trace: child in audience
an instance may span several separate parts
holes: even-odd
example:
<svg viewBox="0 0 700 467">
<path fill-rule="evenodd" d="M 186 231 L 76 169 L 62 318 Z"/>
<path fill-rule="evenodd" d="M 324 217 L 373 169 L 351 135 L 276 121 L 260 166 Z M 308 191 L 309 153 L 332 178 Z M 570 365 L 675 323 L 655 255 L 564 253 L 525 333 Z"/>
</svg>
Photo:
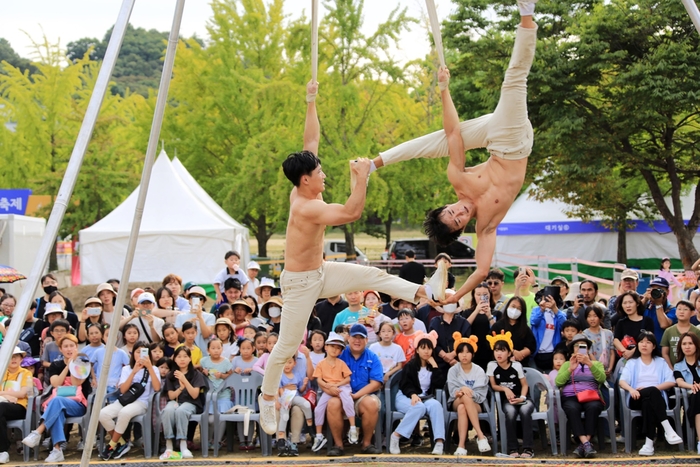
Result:
<svg viewBox="0 0 700 467">
<path fill-rule="evenodd" d="M 387 383 L 392 375 L 401 369 L 406 361 L 405 353 L 399 345 L 393 342 L 395 334 L 395 329 L 392 323 L 390 321 L 381 323 L 378 329 L 379 342 L 372 344 L 368 349 L 375 353 L 379 358 L 382 364 L 384 375 L 384 382 Z"/>
<path fill-rule="evenodd" d="M 161 379 L 165 377 L 171 370 L 171 366 L 172 362 L 170 358 L 166 357 L 162 357 L 156 362 L 155 363 L 161 375 Z"/>
<path fill-rule="evenodd" d="M 567 361 L 568 355 L 565 350 L 560 348 L 554 351 L 553 356 L 553 370 L 548 373 L 548 378 L 554 389 L 556 386 L 555 380 L 558 373 L 563 364 Z M 555 423 L 558 423 L 558 412 L 555 399 L 554 404 L 554 413 Z"/>
<path fill-rule="evenodd" d="M 308 346 L 310 350 L 309 357 L 315 369 L 319 362 L 325 358 L 326 354 L 324 348 L 325 346 L 326 336 L 325 332 L 319 330 L 315 330 L 311 332 L 308 341 Z"/>
<path fill-rule="evenodd" d="M 690 302 L 681 299 L 676 305 L 676 313 L 677 323 L 666 328 L 662 337 L 660 344 L 662 357 L 669 363 L 672 368 L 679 361 L 683 359 L 683 355 L 677 353 L 678 345 L 681 335 L 687 332 L 691 332 L 700 338 L 700 329 L 691 324 L 691 319 L 695 316 L 696 312 L 694 305 Z"/>
<path fill-rule="evenodd" d="M 582 332 L 592 343 L 592 348 L 590 352 L 596 360 L 602 363 L 605 369 L 607 378 L 610 378 L 614 369 L 615 362 L 614 353 L 614 336 L 611 330 L 602 328 L 603 314 L 602 310 L 597 306 L 591 306 L 583 310 L 589 327 Z"/>
<path fill-rule="evenodd" d="M 226 267 L 218 273 L 214 279 L 213 285 L 216 293 L 216 303 L 218 304 L 224 302 L 224 285 L 227 279 L 232 278 L 238 279 L 243 287 L 245 286 L 249 280 L 243 269 L 240 268 L 240 256 L 238 252 L 234 251 L 228 251 L 225 255 L 225 263 Z"/>
<path fill-rule="evenodd" d="M 241 374 L 250 374 L 258 358 L 254 356 L 254 343 L 249 339 L 243 338 L 240 339 L 238 344 L 239 350 L 239 355 L 234 357 L 232 363 L 234 373 Z"/>
<path fill-rule="evenodd" d="M 121 376 L 122 368 L 130 364 L 130 357 L 123 349 L 116 347 L 113 352 L 112 357 L 110 362 L 106 394 L 114 393 L 117 389 L 118 384 Z M 98 381 L 100 377 L 105 355 L 106 347 L 101 347 L 94 352 L 90 362 L 92 365 L 93 381 Z M 109 325 L 104 325 L 104 340 L 108 339 L 109 332 L 111 331 Z M 115 395 L 107 398 L 108 403 L 113 403 L 117 398 Z"/>
<path fill-rule="evenodd" d="M 52 362 L 62 359 L 63 357 L 57 344 L 59 340 L 69 333 L 70 325 L 66 320 L 59 319 L 52 323 L 50 329 L 50 334 L 53 340 L 45 345 L 43 353 L 41 357 L 42 365 L 45 370 L 49 368 Z M 50 384 L 48 376 L 48 371 L 44 371 L 44 381 L 45 385 Z"/>
<path fill-rule="evenodd" d="M 501 404 L 506 420 L 506 427 L 508 443 L 508 453 L 511 458 L 521 458 L 530 459 L 534 457 L 534 446 L 532 426 L 532 414 L 535 408 L 534 404 L 528 397 L 528 385 L 521 362 L 511 361 L 512 353 L 512 341 L 509 333 L 492 336 L 486 336 L 492 347 L 495 360 L 488 364 L 486 374 L 489 378 L 491 387 L 494 391 L 500 393 Z M 518 415 L 522 424 L 523 442 L 522 452 L 519 451 L 517 432 L 517 419 Z"/>
<path fill-rule="evenodd" d="M 164 351 L 164 346 L 162 342 L 153 342 L 148 345 L 151 358 L 151 362 L 155 365 L 156 362 L 165 356 Z"/>
<path fill-rule="evenodd" d="M 180 345 L 179 334 L 174 324 L 168 323 L 163 325 L 162 331 L 165 344 L 163 349 L 166 357 L 170 358 L 173 356 L 174 352 Z"/>
<path fill-rule="evenodd" d="M 258 333 L 258 331 L 256 327 L 251 325 L 244 327 L 243 333 L 243 337 L 249 339 L 255 342 L 255 338 Z"/>
<path fill-rule="evenodd" d="M 301 409 L 306 420 L 307 429 L 310 436 L 314 435 L 313 428 L 312 411 L 310 402 L 301 396 L 306 390 L 310 379 L 294 371 L 296 363 L 296 357 L 290 357 L 285 364 L 280 382 L 278 405 L 280 414 L 277 437 L 277 448 L 281 457 L 298 456 L 298 450 L 295 442 L 286 443 L 286 428 L 289 420 L 292 407 L 297 406 Z"/>
<path fill-rule="evenodd" d="M 182 333 L 184 337 L 184 342 L 179 347 L 183 346 L 190 350 L 191 359 L 195 369 L 201 370 L 201 360 L 203 355 L 200 348 L 194 343 L 197 336 L 197 329 L 195 323 L 188 321 L 182 324 Z"/>
<path fill-rule="evenodd" d="M 265 370 L 268 359 L 270 354 L 276 343 L 278 339 L 278 335 L 275 333 L 271 333 L 267 338 L 266 347 L 266 352 L 259 356 L 257 361 L 254 365 L 253 370 L 263 375 L 265 374 Z"/>
<path fill-rule="evenodd" d="M 132 352 L 134 345 L 138 340 L 139 336 L 139 332 L 137 326 L 132 323 L 127 323 L 122 329 L 122 343 L 121 348 L 131 357 Z"/>
<path fill-rule="evenodd" d="M 41 362 L 38 360 L 30 356 L 25 356 L 22 360 L 20 364 L 21 367 L 27 369 L 32 375 L 34 387 L 33 395 L 37 395 L 43 393 L 43 385 L 40 379 L 36 377 L 36 373 L 39 366 Z"/>
<path fill-rule="evenodd" d="M 83 353 L 90 359 L 94 353 L 97 349 L 104 348 L 103 337 L 104 332 L 102 324 L 98 323 L 91 323 L 87 325 L 87 331 L 88 345 L 84 347 L 81 351 Z"/>
<path fill-rule="evenodd" d="M 254 340 L 255 346 L 255 350 L 257 358 L 261 357 L 268 351 L 268 347 L 267 343 L 268 339 L 268 334 L 264 331 L 259 331 L 255 336 Z"/>
<path fill-rule="evenodd" d="M 208 356 L 202 358 L 201 362 L 202 372 L 209 380 L 210 391 L 219 391 L 218 396 L 216 401 L 211 401 L 209 408 L 208 407 L 210 426 L 210 446 L 221 441 L 213 438 L 214 428 L 213 424 L 214 404 L 216 402 L 219 414 L 220 413 L 225 413 L 234 406 L 231 400 L 231 390 L 225 386 L 225 379 L 234 371 L 230 360 L 223 357 L 223 342 L 218 338 L 213 338 L 208 343 Z"/>
<path fill-rule="evenodd" d="M 348 343 L 349 333 L 349 331 L 350 327 L 346 325 L 340 325 L 336 326 L 333 332 L 334 332 L 339 335 L 343 338 L 346 344 Z"/>
<path fill-rule="evenodd" d="M 239 350 L 237 344 L 236 344 L 235 329 L 230 320 L 226 318 L 219 318 L 215 323 L 215 333 L 217 338 L 221 340 L 223 346 L 222 357 L 230 361 L 232 360 L 234 356 L 238 354 Z"/>
<path fill-rule="evenodd" d="M 581 326 L 579 321 L 575 319 L 570 320 L 566 320 L 562 325 L 562 339 L 559 343 L 555 348 L 555 350 L 562 350 L 568 354 L 568 345 L 571 341 L 575 335 L 581 333 Z"/>
<path fill-rule="evenodd" d="M 447 381 L 449 396 L 448 403 L 448 410 L 458 411 L 458 430 L 459 440 L 458 447 L 454 454 L 456 456 L 467 456 L 465 445 L 470 423 L 477 434 L 477 445 L 480 452 L 486 452 L 492 449 L 480 426 L 478 415 L 482 410 L 481 405 L 487 398 L 489 381 L 483 369 L 471 362 L 476 349 L 477 336 L 464 338 L 458 333 L 453 334 L 455 346 L 459 363 L 452 366 L 448 372 Z"/>
<path fill-rule="evenodd" d="M 332 397 L 328 391 L 337 389 L 342 404 L 343 410 L 350 424 L 350 430 L 348 436 L 350 443 L 354 444 L 358 442 L 358 432 L 356 427 L 354 402 L 351 395 L 350 378 L 352 372 L 344 361 L 338 358 L 345 347 L 345 340 L 339 334 L 331 332 L 325 343 L 326 357 L 315 368 L 313 377 L 319 387 L 323 392 L 315 409 L 315 416 L 316 432 L 312 448 L 313 452 L 317 452 L 324 447 L 327 441 L 322 432 L 325 419 L 327 403 Z"/>
<path fill-rule="evenodd" d="M 414 311 L 408 308 L 403 308 L 398 312 L 397 317 L 401 332 L 395 336 L 394 340 L 404 351 L 406 361 L 410 361 L 415 351 L 413 344 L 416 331 L 414 328 L 415 316 Z"/>
</svg>

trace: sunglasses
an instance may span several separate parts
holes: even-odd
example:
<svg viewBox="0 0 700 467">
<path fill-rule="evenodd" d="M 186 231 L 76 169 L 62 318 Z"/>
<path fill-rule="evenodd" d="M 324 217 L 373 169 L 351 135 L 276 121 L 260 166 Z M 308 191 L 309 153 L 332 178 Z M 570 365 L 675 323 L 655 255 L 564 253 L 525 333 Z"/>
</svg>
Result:
<svg viewBox="0 0 700 467">
<path fill-rule="evenodd" d="M 495 286 L 500 284 L 500 281 L 488 281 L 485 283 L 489 286 Z"/>
</svg>

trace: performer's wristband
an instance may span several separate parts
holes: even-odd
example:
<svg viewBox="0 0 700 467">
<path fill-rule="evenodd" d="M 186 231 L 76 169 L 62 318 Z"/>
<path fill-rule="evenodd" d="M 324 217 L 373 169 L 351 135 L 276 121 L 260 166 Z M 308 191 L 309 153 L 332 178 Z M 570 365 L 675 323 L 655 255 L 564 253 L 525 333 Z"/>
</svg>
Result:
<svg viewBox="0 0 700 467">
<path fill-rule="evenodd" d="M 441 92 L 447 90 L 449 86 L 449 78 L 445 81 L 438 81 L 438 86 Z"/>
<path fill-rule="evenodd" d="M 315 94 L 307 94 L 306 97 L 306 102 L 309 103 L 315 102 L 317 94 L 313 93 Z"/>
</svg>

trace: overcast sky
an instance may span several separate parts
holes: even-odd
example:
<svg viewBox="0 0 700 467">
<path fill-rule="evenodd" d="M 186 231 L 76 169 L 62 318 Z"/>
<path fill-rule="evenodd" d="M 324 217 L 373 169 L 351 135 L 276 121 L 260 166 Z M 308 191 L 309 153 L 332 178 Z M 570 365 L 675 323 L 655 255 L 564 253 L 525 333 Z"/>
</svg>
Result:
<svg viewBox="0 0 700 467">
<path fill-rule="evenodd" d="M 70 42 L 83 37 L 95 37 L 101 39 L 116 20 L 122 0 L 9 0 L 3 2 L 0 18 L 0 36 L 8 40 L 17 53 L 24 57 L 31 58 L 32 50 L 30 38 L 41 43 L 44 34 L 51 43 L 59 42 L 63 48 Z M 170 31 L 175 0 L 137 0 L 131 16 L 131 25 L 148 29 L 154 28 L 160 31 Z M 424 16 L 425 0 L 366 0 L 364 10 L 364 32 L 372 33 L 378 24 L 386 19 L 391 10 L 398 5 L 408 8 L 409 15 L 418 18 Z M 210 0 L 187 0 L 180 34 L 188 37 L 195 33 L 200 37 L 207 38 L 206 23 L 211 14 Z M 391 51 L 393 57 L 401 61 L 424 57 L 430 49 L 424 28 L 415 24 L 411 31 L 403 34 L 399 50 Z M 305 9 L 309 18 L 311 0 L 285 0 L 285 13 L 296 19 Z M 436 0 L 439 18 L 444 18 L 451 8 L 449 0 Z M 323 9 L 321 0 L 321 15 Z"/>
</svg>

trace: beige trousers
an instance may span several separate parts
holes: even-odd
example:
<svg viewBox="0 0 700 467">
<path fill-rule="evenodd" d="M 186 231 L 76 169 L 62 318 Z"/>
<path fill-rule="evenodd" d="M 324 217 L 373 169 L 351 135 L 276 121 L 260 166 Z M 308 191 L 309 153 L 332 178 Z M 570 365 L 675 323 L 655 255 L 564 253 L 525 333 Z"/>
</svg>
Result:
<svg viewBox="0 0 700 467">
<path fill-rule="evenodd" d="M 533 129 L 528 119 L 527 102 L 527 78 L 535 54 L 537 28 L 526 28 L 518 27 L 512 56 L 502 84 L 500 100 L 494 112 L 477 118 L 461 122 L 460 127 L 465 150 L 486 147 L 492 155 L 508 160 L 515 160 L 527 158 L 531 152 L 533 141 Z M 403 143 L 380 154 L 384 165 L 387 165 L 416 158 L 436 158 L 449 156 L 447 139 L 443 129 Z"/>
<path fill-rule="evenodd" d="M 281 317 L 279 338 L 268 360 L 262 386 L 262 392 L 267 395 L 277 395 L 284 364 L 290 357 L 295 356 L 303 338 L 311 312 L 318 298 L 333 297 L 347 292 L 372 289 L 386 293 L 393 297 L 413 301 L 420 286 L 391 275 L 376 268 L 341 262 L 324 262 L 320 268 L 311 271 L 297 272 L 282 271 L 280 283 L 284 303 Z"/>
</svg>

